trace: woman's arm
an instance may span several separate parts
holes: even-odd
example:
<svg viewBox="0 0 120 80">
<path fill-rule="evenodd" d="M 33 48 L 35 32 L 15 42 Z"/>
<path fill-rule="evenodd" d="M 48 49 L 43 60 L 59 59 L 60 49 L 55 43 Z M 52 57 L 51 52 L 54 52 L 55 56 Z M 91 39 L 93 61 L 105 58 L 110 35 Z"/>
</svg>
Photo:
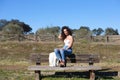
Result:
<svg viewBox="0 0 120 80">
<path fill-rule="evenodd" d="M 68 49 L 72 47 L 73 45 L 74 40 L 72 36 L 69 36 L 70 43 L 69 44 L 67 48 Z"/>
<path fill-rule="evenodd" d="M 59 34 L 58 39 L 62 40 L 62 38 L 61 34 Z"/>
</svg>

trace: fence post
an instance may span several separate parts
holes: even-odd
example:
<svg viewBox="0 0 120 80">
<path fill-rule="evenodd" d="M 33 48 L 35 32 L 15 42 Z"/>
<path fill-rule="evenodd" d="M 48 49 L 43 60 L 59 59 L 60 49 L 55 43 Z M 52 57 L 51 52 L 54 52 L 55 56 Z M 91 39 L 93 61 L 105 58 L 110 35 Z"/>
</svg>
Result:
<svg viewBox="0 0 120 80">
<path fill-rule="evenodd" d="M 38 42 L 38 35 L 36 33 L 35 37 L 35 41 Z"/>
<path fill-rule="evenodd" d="M 107 42 L 109 42 L 109 36 L 107 36 Z"/>
</svg>

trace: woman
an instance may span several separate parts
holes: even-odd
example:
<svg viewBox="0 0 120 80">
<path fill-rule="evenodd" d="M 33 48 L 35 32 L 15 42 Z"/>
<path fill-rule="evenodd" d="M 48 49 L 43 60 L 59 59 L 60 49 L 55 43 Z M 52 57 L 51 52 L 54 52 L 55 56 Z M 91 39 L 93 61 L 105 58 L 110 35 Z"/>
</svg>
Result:
<svg viewBox="0 0 120 80">
<path fill-rule="evenodd" d="M 61 30 L 62 33 L 57 37 L 61 40 L 64 41 L 64 45 L 63 48 L 60 48 L 54 49 L 55 55 L 56 53 L 57 58 L 59 61 L 61 67 L 65 67 L 65 55 L 69 55 L 72 54 L 72 48 L 74 40 L 73 41 L 72 33 L 69 27 L 65 26 L 62 27 L 62 32 Z"/>
</svg>

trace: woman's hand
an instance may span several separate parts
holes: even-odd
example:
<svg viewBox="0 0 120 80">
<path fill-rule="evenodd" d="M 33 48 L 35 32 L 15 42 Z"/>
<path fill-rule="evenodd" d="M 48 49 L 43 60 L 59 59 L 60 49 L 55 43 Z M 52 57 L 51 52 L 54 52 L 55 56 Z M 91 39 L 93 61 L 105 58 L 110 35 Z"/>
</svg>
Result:
<svg viewBox="0 0 120 80">
<path fill-rule="evenodd" d="M 58 37 L 61 41 L 62 39 L 62 37 L 60 33 Z"/>
</svg>

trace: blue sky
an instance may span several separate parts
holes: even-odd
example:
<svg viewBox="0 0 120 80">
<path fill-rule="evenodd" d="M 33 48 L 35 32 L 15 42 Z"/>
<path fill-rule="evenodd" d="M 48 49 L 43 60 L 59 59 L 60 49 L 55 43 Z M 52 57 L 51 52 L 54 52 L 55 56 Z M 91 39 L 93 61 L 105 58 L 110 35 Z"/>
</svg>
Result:
<svg viewBox="0 0 120 80">
<path fill-rule="evenodd" d="M 33 31 L 34 32 L 40 28 L 46 27 L 49 26 L 59 26 L 61 27 L 65 25 L 68 26 L 73 29 L 79 29 L 81 25 L 82 26 L 88 26 L 91 30 L 97 28 L 102 27 L 100 28 L 106 29 L 107 27 L 111 27 L 114 29 L 118 29 L 118 30 L 120 34 L 120 0 L 0 0 L 0 19 L 7 19 L 5 20 L 17 19 L 28 24 L 32 27 Z"/>
</svg>

